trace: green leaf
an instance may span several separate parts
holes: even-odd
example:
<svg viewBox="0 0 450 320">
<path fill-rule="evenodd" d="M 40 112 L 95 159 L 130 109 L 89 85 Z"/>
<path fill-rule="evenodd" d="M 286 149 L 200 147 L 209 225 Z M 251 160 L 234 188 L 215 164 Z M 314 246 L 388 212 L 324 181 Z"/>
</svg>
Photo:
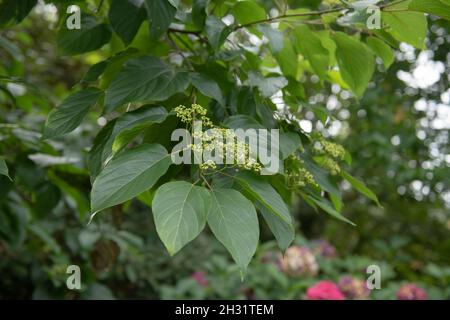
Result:
<svg viewBox="0 0 450 320">
<path fill-rule="evenodd" d="M 360 181 L 352 176 L 348 173 L 342 170 L 341 172 L 341 176 L 345 179 L 359 192 L 376 203 L 377 205 L 381 207 L 381 205 L 375 193 L 368 188 L 362 181 Z"/>
<path fill-rule="evenodd" d="M 113 0 L 110 6 L 108 16 L 110 24 L 115 33 L 121 38 L 126 46 L 130 44 L 133 40 L 146 16 L 146 12 L 143 6 L 143 2 L 135 0 Z"/>
<path fill-rule="evenodd" d="M 67 29 L 66 24 L 62 23 L 60 31 L 58 32 L 57 41 L 59 49 L 61 50 L 63 54 L 71 55 L 75 55 L 97 50 L 110 41 L 111 37 L 111 32 L 107 24 L 98 24 L 94 17 L 83 12 L 81 14 L 81 29 L 75 29 L 71 30 Z"/>
<path fill-rule="evenodd" d="M 243 275 L 250 261 L 256 250 L 259 237 L 259 226 L 256 211 L 252 203 L 236 190 L 228 189 L 216 189 L 211 192 L 212 198 L 212 203 L 210 211 L 207 218 L 208 224 L 215 236 L 228 250 L 240 268 Z"/>
<path fill-rule="evenodd" d="M 209 15 L 206 20 L 206 32 L 209 42 L 214 49 L 219 49 L 224 42 L 228 36 L 232 31 L 232 29 L 224 24 L 222 21 L 213 15 Z"/>
<path fill-rule="evenodd" d="M 387 30 L 396 40 L 408 43 L 419 49 L 425 49 L 425 40 L 427 32 L 427 20 L 424 13 L 412 12 L 408 12 L 407 2 L 391 6 L 387 9 L 382 11 L 382 21 L 387 24 L 388 28 Z"/>
<path fill-rule="evenodd" d="M 153 186 L 162 175 L 164 175 L 171 164 L 170 156 L 165 148 L 160 145 L 154 144 L 144 144 L 136 148 L 125 151 L 110 161 L 100 173 L 95 180 L 92 187 L 91 196 L 91 211 L 96 212 L 121 203 L 131 199 Z"/>
<path fill-rule="evenodd" d="M 283 32 L 279 31 L 280 30 L 274 28 L 269 24 L 261 24 L 257 26 L 258 31 L 262 33 L 268 39 L 273 53 L 277 53 L 281 51 L 283 49 L 284 45 L 284 36 Z"/>
<path fill-rule="evenodd" d="M 283 88 L 287 86 L 288 82 L 286 78 L 281 76 L 277 77 L 265 77 L 258 73 L 251 71 L 248 75 L 248 84 L 251 86 L 257 87 L 261 93 L 265 97 L 270 97 Z"/>
<path fill-rule="evenodd" d="M 162 123 L 167 118 L 168 114 L 165 108 L 161 106 L 157 106 L 147 105 L 131 112 L 127 112 L 117 119 L 111 137 L 114 141 L 112 145 L 112 152 L 116 153 L 120 150 L 141 132 L 154 123 Z"/>
<path fill-rule="evenodd" d="M 206 96 L 214 99 L 221 104 L 224 105 L 224 99 L 220 88 L 216 82 L 210 77 L 203 74 L 195 73 L 191 73 L 191 79 L 192 85 L 197 88 L 200 92 Z"/>
<path fill-rule="evenodd" d="M 450 20 L 450 0 L 412 0 L 409 5 L 409 10 L 417 11 L 427 13 L 441 17 L 447 20 Z"/>
<path fill-rule="evenodd" d="M 287 158 L 294 152 L 302 146 L 300 137 L 297 133 L 293 132 L 286 132 L 284 133 L 280 133 L 280 147 L 281 159 L 284 159 L 283 160 Z"/>
<path fill-rule="evenodd" d="M 205 24 L 206 18 L 206 8 L 209 1 L 210 0 L 193 0 L 192 13 L 192 19 L 195 26 L 199 28 L 203 28 Z"/>
<path fill-rule="evenodd" d="M 329 63 L 329 52 L 322 44 L 321 38 L 313 32 L 305 25 L 300 25 L 294 29 L 296 40 L 296 45 L 299 51 L 309 62 L 314 71 L 321 79 L 325 79 L 327 74 Z"/>
<path fill-rule="evenodd" d="M 287 206 L 284 202 L 281 197 L 271 185 L 262 178 L 248 172 L 241 172 L 234 176 L 238 183 L 259 203 L 258 207 L 269 227 L 275 236 L 281 249 L 285 250 L 294 239 L 295 233 L 291 215 Z"/>
<path fill-rule="evenodd" d="M 375 37 L 368 37 L 366 41 L 367 41 L 367 45 L 371 48 L 374 53 L 375 54 L 381 58 L 386 69 L 387 69 L 391 66 L 395 59 L 394 53 L 390 46 L 388 45 L 383 41 Z"/>
<path fill-rule="evenodd" d="M 66 98 L 59 107 L 51 111 L 46 122 L 43 136 L 45 139 L 54 138 L 63 135 L 72 131 L 80 125 L 82 121 L 89 111 L 91 107 L 93 107 L 103 92 L 96 88 L 88 88 L 83 90 L 82 90 L 75 93 Z"/>
<path fill-rule="evenodd" d="M 298 57 L 293 48 L 292 42 L 287 39 L 284 40 L 283 48 L 279 52 L 274 55 L 279 65 L 281 70 L 285 76 L 289 76 L 295 79 L 297 75 L 298 63 Z"/>
<path fill-rule="evenodd" d="M 334 209 L 332 205 L 329 202 L 329 201 L 324 198 L 319 197 L 314 195 L 303 195 L 310 201 L 311 201 L 323 210 L 335 218 L 339 220 L 343 221 L 352 225 L 355 226 L 355 224 L 346 218 L 340 213 Z"/>
<path fill-rule="evenodd" d="M 150 24 L 150 35 L 152 39 L 156 40 L 160 38 L 168 29 L 171 23 L 175 16 L 177 9 L 174 5 L 173 1 L 167 0 L 145 0 L 148 16 Z"/>
<path fill-rule="evenodd" d="M 105 105 L 105 112 L 111 112 L 120 106 L 130 102 L 140 102 L 161 101 L 165 100 L 176 93 L 184 91 L 187 87 L 189 82 L 189 76 L 187 72 L 177 72 L 168 66 L 159 59 L 151 56 L 145 56 L 137 58 L 131 59 L 125 63 L 124 67 L 110 85 L 106 92 Z"/>
<path fill-rule="evenodd" d="M 347 83 L 356 96 L 362 96 L 367 87 L 369 82 L 372 77 L 375 67 L 375 61 L 373 53 L 367 46 L 356 39 L 341 32 L 337 32 L 334 38 L 337 46 L 336 52 L 336 56 L 340 71 L 344 81 Z"/>
<path fill-rule="evenodd" d="M 1 36 L 0 37 L 0 47 L 2 48 L 11 55 L 12 58 L 16 60 L 21 61 L 23 60 L 23 56 L 19 48 L 13 43 L 6 38 Z"/>
<path fill-rule="evenodd" d="M 158 188 L 154 197 L 152 207 L 157 232 L 170 254 L 173 255 L 197 236 L 204 228 L 211 201 L 208 190 L 190 183 L 181 181 L 167 183 Z"/>
<path fill-rule="evenodd" d="M 9 175 L 9 171 L 6 163 L 4 159 L 5 158 L 0 157 L 0 175 L 3 175 L 7 177 L 11 180 L 12 180 Z"/>
<path fill-rule="evenodd" d="M 254 1 L 238 1 L 234 6 L 232 11 L 234 16 L 238 22 L 242 25 L 266 19 L 266 14 L 265 10 Z"/>
</svg>

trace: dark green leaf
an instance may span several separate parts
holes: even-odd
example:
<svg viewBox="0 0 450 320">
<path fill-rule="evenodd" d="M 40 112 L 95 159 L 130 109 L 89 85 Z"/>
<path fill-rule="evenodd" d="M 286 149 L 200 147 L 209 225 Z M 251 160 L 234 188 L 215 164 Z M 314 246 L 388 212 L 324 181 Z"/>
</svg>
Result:
<svg viewBox="0 0 450 320">
<path fill-rule="evenodd" d="M 52 111 L 49 115 L 44 130 L 44 138 L 54 138 L 63 135 L 72 131 L 79 126 L 86 115 L 89 112 L 90 108 L 94 106 L 99 98 L 102 94 L 102 91 L 96 88 L 88 88 L 74 93 L 64 100 L 60 106 Z"/>
<path fill-rule="evenodd" d="M 125 151 L 110 161 L 100 173 L 95 180 L 92 187 L 91 198 L 91 211 L 96 212 L 129 200 L 145 191 L 153 186 L 162 175 L 164 175 L 171 164 L 170 156 L 165 148 L 160 145 L 154 144 L 144 144 L 136 148 Z"/>
</svg>

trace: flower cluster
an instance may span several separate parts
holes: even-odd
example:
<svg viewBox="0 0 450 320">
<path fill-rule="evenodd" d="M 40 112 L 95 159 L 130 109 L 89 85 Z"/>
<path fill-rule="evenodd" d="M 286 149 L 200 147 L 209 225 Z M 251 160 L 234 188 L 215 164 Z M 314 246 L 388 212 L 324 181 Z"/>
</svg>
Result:
<svg viewBox="0 0 450 320">
<path fill-rule="evenodd" d="M 288 186 L 293 187 L 304 187 L 309 184 L 311 185 L 318 186 L 311 172 L 308 171 L 304 166 L 304 162 L 300 159 L 293 155 L 292 155 L 287 158 L 285 166 L 287 175 L 286 174 Z"/>
<path fill-rule="evenodd" d="M 344 294 L 340 291 L 337 285 L 330 281 L 320 281 L 315 285 L 307 289 L 307 298 L 310 300 L 345 300 Z"/>
<path fill-rule="evenodd" d="M 331 157 L 338 160 L 343 160 L 345 156 L 346 152 L 345 150 L 341 145 L 327 141 L 326 140 L 322 138 L 319 142 L 322 147 L 324 152 Z"/>
<path fill-rule="evenodd" d="M 181 121 L 188 124 L 192 124 L 193 121 L 197 119 L 201 120 L 205 126 L 212 126 L 212 121 L 206 116 L 207 112 L 205 108 L 200 105 L 196 104 L 192 104 L 190 108 L 187 107 L 183 105 L 180 105 L 174 109 L 175 112 L 177 117 L 181 119 Z"/>
<path fill-rule="evenodd" d="M 312 241 L 313 253 L 319 256 L 326 258 L 333 258 L 337 256 L 336 249 L 335 247 L 331 245 L 328 241 L 321 239 L 317 240 Z"/>
<path fill-rule="evenodd" d="M 425 291 L 421 288 L 415 285 L 416 284 L 409 283 L 411 284 L 406 284 L 400 287 L 397 292 L 396 295 L 398 300 L 425 300 L 427 299 L 427 295 Z"/>
<path fill-rule="evenodd" d="M 190 144 L 189 148 L 198 154 L 204 151 L 212 151 L 222 159 L 226 156 L 226 160 L 233 164 L 237 167 L 242 169 L 249 170 L 259 173 L 263 167 L 251 155 L 249 145 L 244 142 L 238 141 L 236 134 L 231 130 L 214 126 L 211 120 L 206 115 L 208 110 L 197 104 L 192 104 L 190 108 L 182 105 L 175 108 L 176 116 L 180 118 L 182 122 L 193 125 L 192 137 L 194 138 L 194 143 Z M 209 159 L 199 165 L 201 170 L 205 170 L 209 169 L 213 170 L 217 169 L 217 163 Z M 211 129 L 204 131 L 198 129 L 195 121 L 201 120 L 201 126 L 205 125 Z"/>
<path fill-rule="evenodd" d="M 279 256 L 279 265 L 282 271 L 287 274 L 291 276 L 299 276 L 308 274 L 313 276 L 317 274 L 319 267 L 317 263 L 316 259 L 314 255 L 309 249 L 305 247 L 295 246 L 290 246 L 286 251 L 284 256 Z"/>
<path fill-rule="evenodd" d="M 339 165 L 336 161 L 331 158 L 325 157 L 326 158 L 322 158 L 319 163 L 322 167 L 329 171 L 332 175 L 336 175 L 340 173 L 341 169 Z"/>
<path fill-rule="evenodd" d="M 370 294 L 370 290 L 367 286 L 366 282 L 362 280 L 347 276 L 342 277 L 338 283 L 339 290 L 349 299 L 358 300 L 363 300 L 368 298 Z"/>
</svg>

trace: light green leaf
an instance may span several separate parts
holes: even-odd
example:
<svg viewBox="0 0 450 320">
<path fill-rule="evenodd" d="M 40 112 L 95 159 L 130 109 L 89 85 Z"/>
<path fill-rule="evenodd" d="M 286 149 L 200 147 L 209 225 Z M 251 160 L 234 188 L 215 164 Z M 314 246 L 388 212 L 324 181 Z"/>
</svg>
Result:
<svg viewBox="0 0 450 320">
<path fill-rule="evenodd" d="M 343 221 L 352 225 L 355 226 L 355 224 L 346 218 L 340 213 L 334 209 L 332 205 L 329 202 L 329 201 L 324 198 L 319 197 L 314 195 L 304 195 L 308 200 L 312 202 L 326 212 L 335 218 L 339 220 Z"/>
<path fill-rule="evenodd" d="M 342 170 L 341 172 L 341 176 L 349 182 L 355 189 L 356 190 L 368 198 L 374 201 L 377 205 L 381 207 L 381 205 L 375 193 L 368 188 L 362 181 L 360 181 L 352 176 L 348 173 Z"/>
<path fill-rule="evenodd" d="M 258 31 L 262 33 L 268 39 L 273 53 L 277 53 L 281 51 L 283 49 L 284 45 L 284 36 L 283 32 L 279 31 L 280 30 L 274 28 L 269 24 L 262 24 L 257 26 Z"/>
<path fill-rule="evenodd" d="M 197 236 L 204 228 L 211 202 L 210 195 L 207 189 L 182 181 L 170 182 L 163 185 L 157 190 L 153 200 L 152 209 L 158 234 L 165 245 L 169 253 L 173 255 Z"/>
<path fill-rule="evenodd" d="M 4 159 L 5 158 L 0 157 L 0 175 L 3 175 L 7 177 L 11 180 L 12 180 L 9 175 L 9 171 L 6 163 Z"/>
<path fill-rule="evenodd" d="M 327 74 L 329 63 L 329 52 L 322 44 L 321 38 L 313 32 L 305 25 L 300 25 L 294 29 L 296 40 L 296 46 L 298 50 L 309 62 L 314 71 L 321 79 L 325 79 Z"/>
<path fill-rule="evenodd" d="M 159 59 L 151 56 L 145 56 L 132 59 L 126 62 L 123 68 L 106 91 L 105 106 L 105 112 L 111 112 L 120 106 L 130 102 L 139 102 L 160 101 L 165 100 L 174 94 L 183 91 L 187 88 L 189 81 L 189 76 L 187 72 L 177 72 L 168 66 Z"/>
<path fill-rule="evenodd" d="M 367 87 L 369 82 L 372 77 L 375 67 L 375 60 L 372 51 L 364 44 L 355 38 L 341 32 L 337 32 L 334 37 L 337 47 L 336 52 L 336 56 L 340 71 L 343 79 L 357 96 L 362 96 Z"/>
<path fill-rule="evenodd" d="M 419 49 L 425 49 L 425 40 L 428 27 L 427 20 L 424 13 L 414 12 L 407 12 L 408 8 L 407 3 L 398 3 L 400 4 L 391 6 L 387 9 L 382 11 L 382 21 L 388 26 L 387 31 L 397 40 L 410 44 Z"/>
<path fill-rule="evenodd" d="M 171 164 L 170 156 L 167 151 L 163 146 L 155 144 L 144 144 L 136 148 L 125 151 L 110 161 L 100 173 L 95 180 L 92 187 L 91 196 L 91 211 L 96 212 L 121 203 L 131 199 L 153 186 L 162 175 L 164 175 Z"/>
<path fill-rule="evenodd" d="M 89 111 L 96 103 L 99 98 L 102 94 L 102 91 L 96 88 L 87 88 L 73 94 L 66 98 L 59 107 L 51 111 L 46 122 L 43 136 L 45 139 L 58 137 L 72 131 L 80 125 L 82 121 Z"/>
<path fill-rule="evenodd" d="M 266 14 L 265 10 L 254 1 L 238 1 L 234 6 L 232 11 L 234 16 L 238 22 L 242 25 L 266 19 Z"/>
<path fill-rule="evenodd" d="M 232 31 L 232 29 L 224 24 L 222 21 L 213 15 L 209 15 L 206 20 L 206 33 L 209 41 L 211 45 L 214 49 L 219 49 L 224 42 L 228 36 Z"/>
<path fill-rule="evenodd" d="M 111 32 L 107 24 L 98 24 L 94 17 L 83 12 L 81 12 L 81 28 L 77 29 L 69 30 L 64 22 L 62 23 L 61 28 L 58 34 L 57 39 L 58 46 L 62 53 L 70 55 L 75 55 L 97 50 L 110 41 L 111 37 Z"/>
<path fill-rule="evenodd" d="M 277 77 L 265 77 L 258 73 L 251 71 L 248 75 L 248 84 L 251 86 L 257 87 L 263 96 L 270 97 L 283 88 L 287 86 L 288 82 L 286 78 L 281 76 Z"/>
<path fill-rule="evenodd" d="M 241 270 L 243 274 L 256 250 L 259 237 L 259 226 L 256 211 L 252 203 L 236 190 L 228 189 L 216 189 L 211 192 L 212 198 L 211 197 L 212 205 L 207 220 L 209 226 L 217 239 L 226 247 Z"/>
<path fill-rule="evenodd" d="M 191 79 L 192 85 L 197 88 L 200 92 L 206 96 L 214 99 L 221 104 L 224 105 L 224 99 L 220 88 L 216 82 L 210 77 L 203 74 L 195 73 L 191 73 Z"/>
<path fill-rule="evenodd" d="M 174 5 L 173 1 L 165 0 L 145 0 L 148 16 L 150 23 L 150 36 L 155 40 L 159 39 L 168 29 L 171 23 L 175 16 L 177 9 Z"/>
<path fill-rule="evenodd" d="M 297 75 L 298 63 L 298 57 L 293 48 L 292 42 L 287 39 L 285 39 L 283 47 L 279 52 L 274 55 L 279 65 L 281 70 L 285 76 L 289 76 L 295 79 Z"/>
<path fill-rule="evenodd" d="M 391 66 L 394 61 L 395 58 L 394 53 L 390 46 L 388 45 L 383 41 L 375 37 L 368 37 L 366 41 L 367 41 L 367 45 L 371 48 L 374 53 L 381 58 L 386 69 L 387 69 Z"/>
<path fill-rule="evenodd" d="M 117 33 L 123 41 L 125 45 L 129 45 L 133 40 L 146 16 L 146 12 L 143 6 L 143 1 L 133 0 L 113 0 L 110 6 L 108 16 L 110 24 L 115 33 Z"/>
<path fill-rule="evenodd" d="M 427 13 L 441 17 L 447 20 L 450 20 L 450 0 L 412 0 L 409 6 L 409 10 L 417 11 Z"/>
<path fill-rule="evenodd" d="M 234 176 L 236 180 L 259 204 L 257 205 L 261 212 L 269 227 L 275 236 L 281 249 L 285 250 L 294 239 L 295 233 L 291 215 L 287 206 L 284 202 L 281 197 L 271 185 L 262 178 L 248 172 L 241 172 Z"/>
</svg>

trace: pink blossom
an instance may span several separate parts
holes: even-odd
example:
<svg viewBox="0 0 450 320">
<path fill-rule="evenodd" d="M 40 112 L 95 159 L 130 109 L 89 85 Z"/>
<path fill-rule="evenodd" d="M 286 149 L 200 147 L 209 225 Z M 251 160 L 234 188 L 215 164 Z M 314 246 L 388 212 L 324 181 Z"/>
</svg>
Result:
<svg viewBox="0 0 450 320">
<path fill-rule="evenodd" d="M 343 294 L 339 289 L 337 285 L 330 281 L 320 281 L 315 285 L 307 289 L 307 296 L 309 300 L 344 300 L 345 298 Z"/>
<path fill-rule="evenodd" d="M 203 287 L 207 287 L 208 286 L 208 282 L 206 278 L 204 273 L 200 271 L 197 271 L 193 273 L 192 272 L 191 276 L 199 285 Z"/>
<path fill-rule="evenodd" d="M 397 299 L 400 300 L 427 300 L 427 296 L 426 291 L 419 287 L 414 284 L 410 283 L 411 284 L 406 284 L 400 287 L 397 292 Z"/>
</svg>

